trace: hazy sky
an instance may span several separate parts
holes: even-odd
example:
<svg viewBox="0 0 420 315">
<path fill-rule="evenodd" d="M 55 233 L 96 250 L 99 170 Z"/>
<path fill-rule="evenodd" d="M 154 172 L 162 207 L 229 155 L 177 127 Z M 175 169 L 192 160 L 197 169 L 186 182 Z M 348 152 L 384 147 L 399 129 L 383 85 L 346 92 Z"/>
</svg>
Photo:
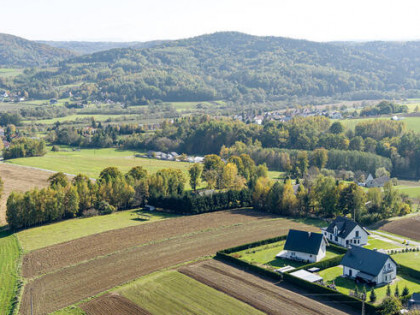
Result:
<svg viewBox="0 0 420 315">
<path fill-rule="evenodd" d="M 420 39 L 420 0 L 265 0 L 151 0 L 147 1 L 137 0 L 0 0 L 0 33 L 9 33 L 29 39 L 60 40 L 84 40 L 143 41 L 157 39 L 173 39 L 189 37 L 219 31 L 239 31 L 256 35 L 282 36 L 320 41 L 343 40 L 393 40 Z"/>
</svg>

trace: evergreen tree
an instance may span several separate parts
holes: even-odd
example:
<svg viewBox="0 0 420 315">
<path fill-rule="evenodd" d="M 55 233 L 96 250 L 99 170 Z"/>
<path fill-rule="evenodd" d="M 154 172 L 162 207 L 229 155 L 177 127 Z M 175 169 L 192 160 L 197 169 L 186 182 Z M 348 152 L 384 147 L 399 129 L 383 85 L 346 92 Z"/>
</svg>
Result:
<svg viewBox="0 0 420 315">
<path fill-rule="evenodd" d="M 373 287 L 370 293 L 370 301 L 371 303 L 375 303 L 377 299 L 377 297 L 374 289 Z"/>
<path fill-rule="evenodd" d="M 387 285 L 386 296 L 390 297 L 391 295 L 391 289 L 389 284 Z"/>
</svg>

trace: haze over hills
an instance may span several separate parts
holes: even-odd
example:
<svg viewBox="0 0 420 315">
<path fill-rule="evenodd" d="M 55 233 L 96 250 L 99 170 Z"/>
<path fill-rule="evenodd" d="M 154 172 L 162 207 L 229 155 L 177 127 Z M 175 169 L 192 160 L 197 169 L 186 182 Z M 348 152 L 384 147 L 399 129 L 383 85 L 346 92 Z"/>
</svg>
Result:
<svg viewBox="0 0 420 315">
<path fill-rule="evenodd" d="M 147 47 L 119 48 L 78 56 L 64 50 L 71 58 L 63 59 L 57 69 L 46 71 L 33 71 L 19 78 L 19 82 L 8 82 L 1 87 L 11 89 L 25 89 L 33 97 L 47 97 L 64 95 L 69 91 L 84 98 L 99 99 L 110 99 L 130 104 L 137 104 L 150 100 L 158 99 L 166 101 L 196 101 L 222 99 L 245 103 L 285 100 L 296 97 L 334 97 L 344 99 L 373 99 L 388 96 L 417 96 L 420 86 L 420 63 L 419 56 L 420 42 L 322 43 L 278 37 L 262 37 L 233 32 L 222 32 L 174 41 L 136 43 Z M 80 43 L 79 51 L 106 47 L 107 43 L 87 45 Z M 60 44 L 76 51 L 77 44 Z M 63 85 L 72 86 L 65 89 L 59 87 Z M 23 54 L 20 64 L 25 64 Z"/>
<path fill-rule="evenodd" d="M 47 45 L 24 39 L 23 38 L 7 34 L 0 34 L 0 65 L 28 67 L 29 66 L 41 66 L 49 64 L 53 64 L 60 60 L 74 56 L 76 54 L 65 49 L 57 48 Z"/>
<path fill-rule="evenodd" d="M 145 48 L 149 48 L 163 43 L 168 41 L 158 40 L 153 41 L 141 42 L 100 42 L 78 41 L 36 41 L 39 43 L 48 45 L 53 47 L 60 48 L 72 51 L 79 54 L 87 54 L 118 48 L 138 48 L 136 49 Z"/>
</svg>

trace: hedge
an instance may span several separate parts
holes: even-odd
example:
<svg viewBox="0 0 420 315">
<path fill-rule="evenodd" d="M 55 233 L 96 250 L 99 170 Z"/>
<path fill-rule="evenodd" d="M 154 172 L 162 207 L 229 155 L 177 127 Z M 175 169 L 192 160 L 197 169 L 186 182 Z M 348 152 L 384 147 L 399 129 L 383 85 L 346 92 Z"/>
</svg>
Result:
<svg viewBox="0 0 420 315">
<path fill-rule="evenodd" d="M 149 200 L 149 204 L 152 204 L 157 207 L 173 211 L 173 212 L 183 214 L 196 214 L 221 210 L 240 208 L 250 206 L 252 201 L 251 198 L 251 193 L 249 189 L 244 189 L 240 191 L 231 190 L 219 192 L 215 192 L 210 195 L 206 195 L 202 196 L 192 192 L 188 192 L 180 196 L 152 196 Z"/>
<path fill-rule="evenodd" d="M 362 309 L 362 301 L 354 297 L 344 294 L 340 292 L 318 284 L 309 282 L 291 275 L 290 272 L 296 271 L 305 268 L 317 267 L 321 269 L 326 269 L 338 265 L 341 261 L 344 255 L 340 255 L 327 260 L 305 265 L 288 272 L 281 274 L 264 268 L 234 257 L 229 254 L 243 250 L 283 240 L 288 237 L 285 235 L 260 241 L 245 244 L 217 252 L 216 259 L 231 263 L 241 267 L 244 269 L 276 281 L 284 280 L 302 287 L 314 292 L 322 294 L 328 294 L 330 299 L 337 301 L 354 308 Z M 375 305 L 365 302 L 365 309 L 367 314 L 376 314 L 378 309 Z M 339 253 L 344 254 L 348 249 L 330 244 L 330 248 Z"/>
<path fill-rule="evenodd" d="M 412 277 L 418 280 L 420 280 L 420 271 L 416 270 L 412 268 L 408 267 L 407 266 L 398 264 L 397 266 L 398 272 L 398 273 L 407 275 Z"/>
<path fill-rule="evenodd" d="M 241 245 L 227 249 L 220 251 L 220 253 L 228 254 L 256 247 L 268 244 L 273 243 L 287 239 L 287 235 L 282 235 L 284 236 L 280 236 L 263 240 L 249 243 Z"/>
</svg>

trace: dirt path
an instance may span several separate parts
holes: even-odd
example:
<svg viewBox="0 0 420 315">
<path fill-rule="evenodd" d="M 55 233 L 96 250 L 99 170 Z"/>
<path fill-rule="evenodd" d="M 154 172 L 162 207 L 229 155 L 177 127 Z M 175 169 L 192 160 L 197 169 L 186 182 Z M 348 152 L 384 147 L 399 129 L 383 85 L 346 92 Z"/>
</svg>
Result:
<svg viewBox="0 0 420 315">
<path fill-rule="evenodd" d="M 348 314 L 346 313 L 289 290 L 277 285 L 272 282 L 235 268 L 231 266 L 215 260 L 206 261 L 179 268 L 180 272 L 246 303 L 268 314 L 283 314 L 281 315 L 298 314 L 313 315 L 318 314 L 333 315 Z"/>
<path fill-rule="evenodd" d="M 48 186 L 48 182 L 47 179 L 53 174 L 47 171 L 21 166 L 0 162 L 0 177 L 2 178 L 4 185 L 4 190 L 3 195 L 0 201 L 0 226 L 7 224 L 6 219 L 6 203 L 8 197 L 12 191 L 26 191 L 36 187 L 42 188 Z"/>
<path fill-rule="evenodd" d="M 85 303 L 80 306 L 81 309 L 86 312 L 87 315 L 103 315 L 107 314 L 130 315 L 150 315 L 152 314 L 143 309 L 126 298 L 119 295 L 113 294 L 107 294 L 98 298 Z"/>
<path fill-rule="evenodd" d="M 152 242 L 146 245 L 123 250 L 85 262 L 58 270 L 29 282 L 25 287 L 20 312 L 24 314 L 30 314 L 30 293 L 32 288 L 35 314 L 43 314 L 57 310 L 136 278 L 149 273 L 215 253 L 219 250 L 249 242 L 286 234 L 289 228 L 295 228 L 316 231 L 317 228 L 285 220 L 253 220 L 245 223 L 212 229 L 206 229 L 199 232 L 185 235 L 180 235 L 173 238 Z M 67 255 L 74 254 L 79 250 L 75 242 L 72 252 Z M 124 236 L 120 239 L 108 240 L 110 244 L 121 241 Z M 68 261 L 67 257 L 61 257 L 64 261 Z M 91 249 L 94 249 L 96 243 L 93 243 Z M 203 218 L 210 219 L 205 214 Z M 142 240 L 141 233 L 138 240 Z M 167 222 L 175 221 L 172 219 Z"/>
</svg>

